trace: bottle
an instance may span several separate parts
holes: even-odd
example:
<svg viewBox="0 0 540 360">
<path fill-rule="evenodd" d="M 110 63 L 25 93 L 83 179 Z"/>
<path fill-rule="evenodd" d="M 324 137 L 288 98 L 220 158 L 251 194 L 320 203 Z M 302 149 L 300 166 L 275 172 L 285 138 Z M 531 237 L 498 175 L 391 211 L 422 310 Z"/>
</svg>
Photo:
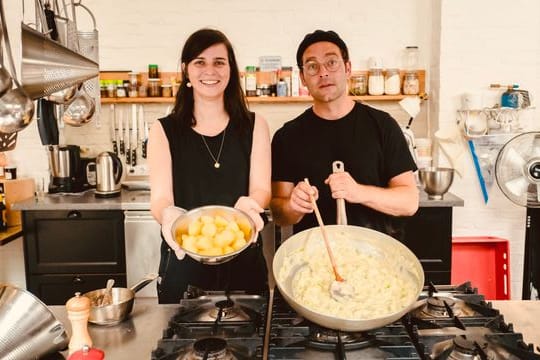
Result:
<svg viewBox="0 0 540 360">
<path fill-rule="evenodd" d="M 419 67 L 419 50 L 418 46 L 408 46 L 405 48 L 404 61 L 404 69 L 407 70 L 417 70 Z"/>
<path fill-rule="evenodd" d="M 280 78 L 277 84 L 277 96 L 279 97 L 283 97 L 287 96 L 288 88 L 287 90 L 287 85 L 286 81 L 282 78 Z"/>
<path fill-rule="evenodd" d="M 517 90 L 520 86 L 515 84 L 514 85 L 510 85 L 508 86 L 506 91 L 502 94 L 501 99 L 501 107 L 514 108 L 518 108 L 519 104 L 519 93 Z"/>
<path fill-rule="evenodd" d="M 398 69 L 388 69 L 386 70 L 385 79 L 385 87 L 384 85 L 385 91 L 384 89 L 385 94 L 390 95 L 396 95 L 400 94 L 401 84 L 400 78 L 400 74 Z"/>
<path fill-rule="evenodd" d="M 127 97 L 127 92 L 122 80 L 117 80 L 116 83 L 116 96 L 119 98 Z"/>
<path fill-rule="evenodd" d="M 296 96 L 300 96 L 300 75 L 298 67 L 294 67 L 291 74 L 291 96 L 295 97 Z"/>
<path fill-rule="evenodd" d="M 7 209 L 5 201 L 4 184 L 0 182 L 0 211 L 1 215 L 0 224 L 0 231 L 4 231 L 7 230 L 8 226 L 7 221 Z"/>
<path fill-rule="evenodd" d="M 246 66 L 245 77 L 245 88 L 246 96 L 251 97 L 257 96 L 257 84 L 256 67 L 254 66 Z"/>
<path fill-rule="evenodd" d="M 382 69 L 378 68 L 372 68 L 369 70 L 368 85 L 368 91 L 369 95 L 383 95 L 384 91 L 384 78 L 383 74 Z"/>
</svg>

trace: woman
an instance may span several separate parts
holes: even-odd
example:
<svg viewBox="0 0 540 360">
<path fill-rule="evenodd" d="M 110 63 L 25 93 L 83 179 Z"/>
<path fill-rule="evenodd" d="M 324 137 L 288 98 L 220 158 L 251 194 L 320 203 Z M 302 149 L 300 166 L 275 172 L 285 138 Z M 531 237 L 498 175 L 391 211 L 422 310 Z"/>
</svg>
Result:
<svg viewBox="0 0 540 360">
<path fill-rule="evenodd" d="M 178 215 L 177 207 L 189 209 L 206 205 L 220 205 L 233 206 L 246 212 L 254 221 L 259 231 L 263 228 L 263 222 L 260 213 L 268 206 L 271 194 L 270 175 L 270 138 L 268 126 L 264 119 L 248 110 L 240 84 L 240 77 L 232 45 L 222 32 L 210 29 L 201 29 L 192 34 L 185 43 L 181 56 L 182 80 L 173 111 L 170 115 L 157 121 L 152 127 L 149 138 L 148 156 L 151 190 L 151 211 L 156 220 L 162 224 L 163 241 L 161 247 L 161 259 L 159 271 L 158 295 L 160 303 L 178 303 L 189 284 L 208 290 L 236 290 L 259 291 L 265 288 L 266 270 L 260 243 L 255 243 L 232 260 L 220 265 L 204 265 L 184 255 L 172 237 L 170 229 L 172 222 Z"/>
</svg>

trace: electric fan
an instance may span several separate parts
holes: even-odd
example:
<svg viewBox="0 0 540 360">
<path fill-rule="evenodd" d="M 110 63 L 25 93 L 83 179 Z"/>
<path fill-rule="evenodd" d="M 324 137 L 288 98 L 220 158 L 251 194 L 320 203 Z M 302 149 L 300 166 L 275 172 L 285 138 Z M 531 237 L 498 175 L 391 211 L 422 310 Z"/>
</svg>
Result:
<svg viewBox="0 0 540 360">
<path fill-rule="evenodd" d="M 527 213 L 525 239 L 522 299 L 533 300 L 539 300 L 540 278 L 540 160 L 540 132 L 528 132 L 516 136 L 508 141 L 501 149 L 497 157 L 495 165 L 495 175 L 498 186 L 506 197 L 516 204 L 527 208 Z"/>
</svg>

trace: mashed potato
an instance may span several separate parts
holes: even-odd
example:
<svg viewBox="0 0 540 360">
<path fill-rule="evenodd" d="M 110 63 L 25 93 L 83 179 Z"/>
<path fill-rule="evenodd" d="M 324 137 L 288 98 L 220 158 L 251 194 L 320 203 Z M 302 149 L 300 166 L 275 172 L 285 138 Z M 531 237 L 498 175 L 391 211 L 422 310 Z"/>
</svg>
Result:
<svg viewBox="0 0 540 360">
<path fill-rule="evenodd" d="M 328 231 L 333 252 L 340 275 L 353 287 L 353 293 L 351 297 L 344 298 L 338 301 L 331 297 L 330 287 L 335 278 L 332 269 L 330 261 L 319 229 L 314 229 L 310 234 L 303 247 L 287 255 L 279 272 L 278 277 L 282 284 L 286 284 L 288 277 L 293 276 L 289 280 L 292 292 L 291 296 L 299 303 L 313 311 L 326 315 L 353 320 L 366 320 L 386 316 L 400 311 L 413 302 L 416 298 L 418 291 L 417 275 L 412 264 L 397 252 L 393 254 L 382 253 L 369 243 L 363 243 L 349 239 L 344 231 L 332 232 Z"/>
</svg>

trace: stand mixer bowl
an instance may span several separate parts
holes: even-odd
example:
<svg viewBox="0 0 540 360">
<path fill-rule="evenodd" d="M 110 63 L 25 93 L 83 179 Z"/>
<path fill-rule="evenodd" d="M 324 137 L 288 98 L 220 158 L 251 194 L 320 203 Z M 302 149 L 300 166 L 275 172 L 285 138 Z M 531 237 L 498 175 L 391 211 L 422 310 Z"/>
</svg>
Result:
<svg viewBox="0 0 540 360">
<path fill-rule="evenodd" d="M 450 168 L 436 167 L 426 167 L 418 170 L 418 174 L 421 185 L 423 189 L 428 195 L 428 199 L 433 200 L 442 200 L 445 194 L 450 187 L 453 181 L 454 169 Z"/>
</svg>

